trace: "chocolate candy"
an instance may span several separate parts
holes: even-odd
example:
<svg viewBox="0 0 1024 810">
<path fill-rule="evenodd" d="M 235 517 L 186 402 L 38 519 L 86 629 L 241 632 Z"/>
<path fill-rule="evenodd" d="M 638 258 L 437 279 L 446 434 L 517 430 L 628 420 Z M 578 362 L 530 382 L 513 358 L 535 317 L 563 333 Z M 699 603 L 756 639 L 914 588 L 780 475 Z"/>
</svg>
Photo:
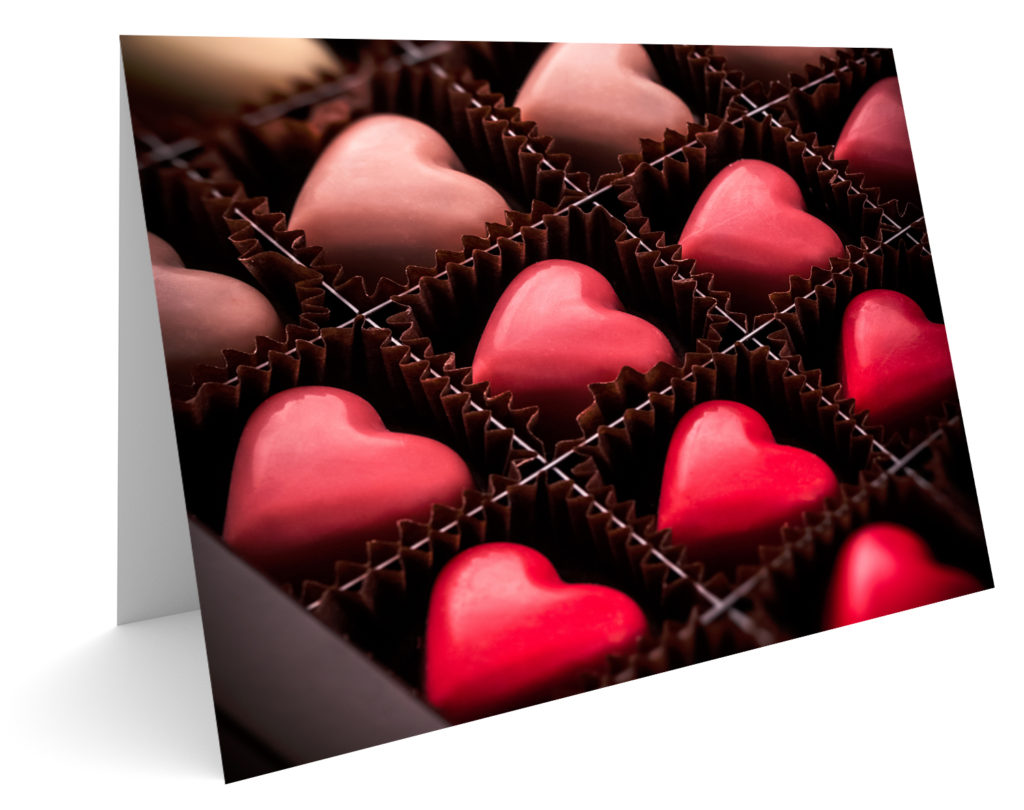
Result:
<svg viewBox="0 0 1024 810">
<path fill-rule="evenodd" d="M 256 104 L 269 102 L 274 95 L 293 92 L 302 83 L 313 84 L 324 74 L 339 74 L 341 66 L 329 48 L 320 41 L 308 39 L 174 36 L 123 36 L 121 40 L 126 81 L 134 113 L 136 106 L 148 116 L 211 119 L 235 114 L 247 103 Z"/>
<path fill-rule="evenodd" d="M 486 236 L 485 222 L 505 222 L 506 202 L 490 185 L 466 173 L 458 157 L 439 132 L 413 119 L 395 115 L 374 115 L 359 120 L 336 137 L 319 157 L 303 186 L 290 219 L 290 227 L 305 230 L 307 243 L 325 248 L 328 261 L 341 264 L 349 274 L 364 276 L 371 291 L 379 279 L 387 277 L 404 283 L 407 265 L 434 266 L 436 249 L 462 250 L 462 235 Z"/>
<path fill-rule="evenodd" d="M 554 136 L 554 145 L 550 151 L 567 152 L 572 156 L 572 167 L 598 175 L 619 170 L 618 154 L 638 152 L 640 138 L 662 140 L 666 127 L 684 133 L 694 116 L 682 100 L 658 83 L 655 67 L 641 45 L 564 43 L 549 46 L 534 65 L 514 102 L 524 120 L 536 122 L 540 134 Z"/>
<path fill-rule="evenodd" d="M 973 576 L 959 569 L 935 562 L 925 541 L 909 528 L 889 523 L 874 523 L 863 527 L 850 536 L 842 547 L 834 570 L 826 600 L 825 628 L 832 628 L 886 615 L 981 590 L 982 586 Z"/>
<path fill-rule="evenodd" d="M 776 444 L 769 426 L 756 410 L 736 402 L 717 400 L 700 404 L 686 413 L 674 430 L 667 455 L 658 509 L 658 527 L 672 529 L 672 543 L 687 548 L 687 559 L 705 563 L 711 570 L 725 570 L 743 563 L 758 563 L 758 546 L 780 544 L 780 529 L 784 523 L 798 521 L 804 511 L 825 508 L 825 499 L 838 494 L 838 480 L 829 466 L 818 456 L 798 448 Z"/>
<path fill-rule="evenodd" d="M 918 195 L 917 183 L 907 126 L 897 79 L 890 77 L 879 81 L 868 90 L 853 109 L 842 130 L 834 150 L 835 158 L 849 162 L 848 171 L 864 173 L 864 187 L 881 186 L 884 200 L 894 197 L 914 200 Z"/>
<path fill-rule="evenodd" d="M 509 543 L 486 543 L 458 554 L 441 572 L 431 594 L 425 641 L 424 691 L 427 701 L 451 721 L 460 722 L 527 705 L 573 688 L 581 675 L 604 666 L 608 655 L 627 653 L 634 648 L 647 626 L 643 612 L 626 594 L 601 585 L 564 583 L 546 557 L 531 548 Z"/>
<path fill-rule="evenodd" d="M 944 326 L 928 321 L 920 307 L 911 298 L 892 290 L 872 290 L 860 294 L 851 301 L 844 313 L 841 331 L 840 368 L 844 395 L 854 398 L 857 410 L 869 410 L 869 420 L 895 430 L 906 428 L 957 394 Z"/>
<path fill-rule="evenodd" d="M 485 328 L 473 361 L 473 377 L 476 382 L 489 381 L 492 394 L 512 390 L 517 405 L 540 405 L 537 432 L 548 438 L 565 438 L 579 432 L 574 418 L 593 401 L 587 384 L 613 381 L 625 365 L 645 372 L 660 362 L 675 364 L 678 358 L 666 336 L 650 323 L 626 312 L 610 284 L 600 273 L 585 265 L 562 258 L 537 263 L 523 270 L 501 296 Z"/>
<path fill-rule="evenodd" d="M 681 258 L 696 259 L 695 273 L 715 273 L 715 289 L 730 291 L 730 308 L 752 315 L 772 311 L 769 293 L 788 291 L 790 275 L 809 277 L 812 266 L 829 267 L 829 258 L 841 256 L 844 251 L 841 239 L 828 225 L 807 212 L 800 188 L 790 175 L 774 165 L 759 160 L 738 160 L 722 170 L 702 193 L 687 221 L 679 239 Z"/>
<path fill-rule="evenodd" d="M 462 457 L 442 443 L 424 437 L 389 431 L 369 402 L 352 393 L 331 387 L 310 386 L 289 389 L 267 399 L 251 414 L 242 434 L 233 466 L 223 533 L 225 542 L 255 566 L 282 580 L 316 577 L 330 579 L 336 559 L 365 560 L 367 542 L 373 539 L 395 541 L 398 519 L 427 520 L 432 504 L 458 505 L 464 490 L 473 488 L 473 479 Z"/>
<path fill-rule="evenodd" d="M 151 233 L 149 239 L 156 295 L 168 377 L 171 384 L 191 385 L 193 369 L 199 365 L 224 365 L 223 349 L 255 350 L 256 336 L 264 336 L 280 340 L 284 335 L 284 327 L 270 302 L 255 288 L 237 279 L 218 273 L 185 268 L 181 259 L 171 246 Z"/>
<path fill-rule="evenodd" d="M 819 66 L 822 55 L 835 59 L 836 47 L 791 47 L 716 45 L 713 49 L 713 54 L 725 57 L 725 68 L 742 70 L 746 80 L 752 81 L 757 80 L 768 86 L 771 80 L 786 81 L 790 73 L 805 74 L 807 65 Z"/>
</svg>

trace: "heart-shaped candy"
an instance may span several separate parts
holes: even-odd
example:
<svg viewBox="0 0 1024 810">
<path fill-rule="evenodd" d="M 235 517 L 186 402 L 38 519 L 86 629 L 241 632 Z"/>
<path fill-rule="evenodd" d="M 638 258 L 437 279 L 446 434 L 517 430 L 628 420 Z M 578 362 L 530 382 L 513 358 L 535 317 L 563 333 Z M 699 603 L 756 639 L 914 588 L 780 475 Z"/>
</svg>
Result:
<svg viewBox="0 0 1024 810">
<path fill-rule="evenodd" d="M 433 504 L 458 505 L 463 491 L 473 487 L 472 475 L 461 457 L 445 445 L 425 437 L 389 431 L 369 402 L 352 393 L 331 387 L 312 386 L 289 389 L 270 397 L 255 410 L 245 425 L 234 461 L 223 532 L 225 542 L 254 565 L 282 580 L 331 576 L 333 562 L 340 559 L 364 560 L 367 540 L 396 540 L 399 519 L 426 520 Z"/>
<path fill-rule="evenodd" d="M 175 250 L 160 238 L 150 234 L 149 241 L 160 325 L 169 380 L 171 384 L 190 385 L 194 368 L 201 364 L 219 366 L 224 364 L 223 349 L 254 351 L 256 336 L 264 336 L 280 340 L 284 335 L 284 328 L 273 306 L 257 289 L 237 279 L 218 273 L 186 268 Z"/>
<path fill-rule="evenodd" d="M 568 152 L 572 157 L 572 167 L 598 176 L 603 173 L 619 171 L 618 154 L 639 152 L 641 138 L 661 140 L 667 127 L 686 134 L 687 124 L 696 118 L 681 99 L 658 83 L 654 66 L 642 45 L 561 43 L 549 46 L 533 66 L 513 105 L 520 109 L 522 119 L 535 122 L 540 134 L 554 137 L 553 152 Z"/>
<path fill-rule="evenodd" d="M 715 288 L 732 292 L 730 306 L 735 310 L 752 315 L 773 311 L 768 293 L 788 291 L 790 275 L 809 277 L 812 266 L 829 267 L 829 259 L 843 254 L 842 240 L 828 225 L 807 212 L 799 186 L 785 171 L 769 163 L 745 159 L 734 162 L 719 173 L 701 195 L 687 221 L 679 240 L 682 258 L 697 260 L 696 273 L 715 273 Z"/>
<path fill-rule="evenodd" d="M 600 668 L 608 655 L 631 652 L 647 625 L 641 609 L 625 594 L 601 585 L 564 583 L 545 556 L 525 546 L 509 543 L 487 543 L 459 553 L 440 573 L 431 594 L 425 641 L 424 689 L 426 700 L 451 721 L 460 722 L 524 706 L 554 696 L 573 685 L 582 674 Z"/>
<path fill-rule="evenodd" d="M 831 628 L 851 624 L 978 591 L 982 586 L 974 577 L 962 570 L 935 562 L 924 540 L 910 529 L 891 523 L 875 523 L 862 527 L 847 539 L 838 556 L 826 599 L 825 628 Z"/>
<path fill-rule="evenodd" d="M 325 248 L 327 259 L 366 279 L 371 290 L 382 276 L 403 282 L 407 265 L 434 266 L 436 249 L 462 250 L 462 235 L 486 236 L 485 222 L 505 223 L 506 204 L 501 195 L 486 183 L 470 175 L 442 135 L 414 119 L 393 115 L 374 115 L 362 119 L 345 129 L 329 144 L 308 175 L 293 210 L 289 227 L 305 231 L 307 243 Z"/>
<path fill-rule="evenodd" d="M 502 294 L 485 328 L 473 360 L 473 379 L 477 382 L 489 381 L 493 393 L 512 391 L 519 405 L 539 405 L 538 430 L 547 438 L 565 438 L 577 432 L 575 417 L 593 401 L 587 384 L 613 381 L 625 365 L 645 372 L 660 362 L 677 363 L 677 357 L 667 337 L 649 322 L 625 312 L 609 281 L 587 265 L 559 258 L 537 263 L 523 270 Z"/>
<path fill-rule="evenodd" d="M 856 296 L 845 309 L 841 330 L 840 371 L 845 395 L 853 398 L 857 409 L 870 411 L 870 420 L 896 431 L 907 427 L 929 410 L 938 408 L 942 402 L 955 396 L 956 388 L 944 326 L 928 321 L 920 307 L 909 297 L 891 290 L 871 290 Z"/>
<path fill-rule="evenodd" d="M 702 562 L 712 570 L 723 570 L 745 563 L 756 563 L 758 545 L 779 545 L 781 525 L 798 520 L 803 512 L 823 508 L 825 499 L 838 493 L 838 480 L 829 466 L 815 454 L 798 448 L 776 444 L 767 422 L 753 409 L 736 402 L 717 400 L 698 405 L 686 413 L 674 431 L 666 458 L 658 511 L 658 527 L 672 529 L 672 543 L 687 547 L 687 558 Z"/>
<path fill-rule="evenodd" d="M 848 171 L 865 173 L 864 187 L 882 187 L 884 199 L 895 197 L 910 199 L 918 197 L 916 176 L 898 81 L 894 76 L 877 82 L 867 91 L 854 108 L 843 128 L 835 148 L 835 157 L 849 162 Z"/>
</svg>

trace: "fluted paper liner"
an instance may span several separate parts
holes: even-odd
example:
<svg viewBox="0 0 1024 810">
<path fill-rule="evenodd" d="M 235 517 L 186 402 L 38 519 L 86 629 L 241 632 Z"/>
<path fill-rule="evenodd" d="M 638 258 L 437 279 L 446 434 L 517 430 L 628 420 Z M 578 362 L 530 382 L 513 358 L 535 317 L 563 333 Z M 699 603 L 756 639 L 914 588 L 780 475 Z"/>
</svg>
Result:
<svg viewBox="0 0 1024 810">
<path fill-rule="evenodd" d="M 718 68 L 723 60 L 719 57 L 708 57 L 706 47 L 687 45 L 643 45 L 651 60 L 660 83 L 684 101 L 693 114 L 696 120 L 688 124 L 687 129 L 690 134 L 703 129 L 702 120 L 706 117 L 730 117 L 738 109 L 733 100 L 741 91 L 726 84 L 727 73 Z M 623 175 L 622 170 L 602 173 L 594 184 L 595 188 L 605 187 Z M 599 132 L 601 128 L 599 123 L 590 127 Z M 637 136 L 637 145 L 648 140 Z M 624 165 L 623 156 L 619 156 L 620 166 Z M 542 131 L 538 126 L 538 133 L 544 135 Z"/>
<path fill-rule="evenodd" d="M 646 45 L 646 49 L 664 85 L 685 101 L 693 113 L 699 118 L 709 115 L 724 117 L 734 96 L 740 92 L 739 87 L 730 87 L 726 80 L 730 74 L 723 67 L 724 58 L 714 55 L 708 46 L 680 45 Z"/>
<path fill-rule="evenodd" d="M 771 77 L 767 82 L 747 78 L 743 71 L 730 65 L 727 56 L 716 54 L 713 46 L 705 52 L 715 60 L 721 60 L 720 69 L 726 72 L 729 81 L 758 106 L 786 97 L 793 88 L 800 88 L 819 81 L 833 73 L 847 71 L 864 72 L 865 68 L 860 62 L 868 61 L 866 70 L 870 71 L 886 60 L 891 63 L 891 51 L 880 50 L 878 56 L 871 56 L 869 52 L 875 49 L 849 48 L 823 46 L 816 62 L 810 62 L 794 70 Z"/>
<path fill-rule="evenodd" d="M 364 397 L 377 409 L 388 429 L 428 436 L 451 446 L 467 461 L 479 488 L 501 487 L 504 479 L 516 479 L 518 461 L 533 454 L 512 446 L 513 430 L 523 432 L 531 411 L 510 410 L 505 399 L 484 397 L 479 386 L 463 385 L 464 374 L 449 368 L 439 358 L 413 360 L 407 347 L 392 345 L 389 330 L 368 328 L 358 324 L 346 329 L 325 329 L 318 341 L 299 341 L 294 356 L 272 351 L 268 368 L 240 367 L 237 384 L 205 383 L 191 400 L 173 403 L 187 509 L 217 532 L 221 530 L 235 451 L 246 421 L 257 406 L 273 394 L 296 386 L 324 385 L 340 387 Z M 400 487 L 407 473 L 396 469 L 395 486 Z M 500 428 L 487 421 L 491 413 L 506 427 Z M 471 399 L 481 407 L 472 408 Z"/>
<path fill-rule="evenodd" d="M 246 198 L 238 183 L 214 166 L 205 179 L 181 168 L 155 167 L 141 171 L 147 227 L 171 243 L 188 267 L 222 273 L 244 281 L 258 288 L 274 306 L 285 329 L 282 339 L 254 334 L 249 346 L 225 347 L 220 365 L 200 365 L 193 368 L 191 385 L 171 385 L 171 394 L 174 399 L 188 399 L 204 381 L 229 381 L 239 365 L 256 366 L 265 362 L 271 352 L 291 350 L 297 340 L 313 338 L 321 325 L 326 325 L 330 314 L 324 303 L 324 294 L 319 273 L 281 258 L 291 266 L 284 268 L 277 262 L 250 261 L 246 254 L 255 236 L 254 227 L 272 233 L 277 224 L 273 217 L 268 217 L 259 201 Z"/>
<path fill-rule="evenodd" d="M 679 266 L 668 258 L 668 250 L 644 250 L 636 237 L 629 234 L 625 225 L 602 208 L 586 213 L 575 207 L 566 214 L 545 214 L 535 226 L 523 226 L 520 240 L 500 239 L 495 252 L 475 251 L 472 267 L 451 263 L 434 269 L 446 271 L 444 277 L 423 276 L 418 289 L 394 298 L 407 309 L 388 320 L 404 341 L 423 353 L 452 353 L 454 364 L 469 369 L 480 338 L 500 295 L 523 269 L 537 262 L 561 257 L 591 266 L 609 280 L 627 311 L 654 324 L 671 340 L 682 366 L 688 353 L 713 351 L 722 341 L 719 331 L 726 317 L 711 310 L 723 301 L 712 294 L 700 281 L 681 277 Z"/>
<path fill-rule="evenodd" d="M 794 279 L 789 292 L 774 296 L 774 302 L 780 313 L 775 317 L 782 328 L 772 330 L 768 338 L 782 356 L 798 356 L 796 362 L 806 369 L 819 369 L 824 382 L 840 384 L 839 358 L 842 321 L 846 308 L 857 295 L 868 290 L 889 289 L 905 294 L 920 306 L 930 321 L 942 323 L 942 314 L 931 256 L 918 244 L 885 245 L 868 241 L 863 248 L 850 247 L 850 258 L 835 262 L 830 272 L 817 272 L 809 279 Z M 916 422 L 898 433 L 877 425 L 880 434 L 896 449 L 906 449 L 922 439 L 934 429 L 945 408 L 951 413 L 958 411 L 956 397 L 946 402 L 935 402 L 923 407 Z M 876 425 L 868 412 L 865 424 Z M 848 396 L 841 388 L 840 397 Z"/>
<path fill-rule="evenodd" d="M 691 366 L 692 376 L 686 379 L 675 378 L 662 388 L 662 381 L 641 379 L 638 375 L 625 373 L 611 385 L 594 387 L 596 402 L 582 420 L 591 428 L 600 420 L 611 423 L 622 417 L 621 426 L 599 428 L 597 442 L 578 448 L 583 460 L 572 470 L 575 476 L 610 508 L 625 503 L 653 524 L 657 513 L 660 488 L 668 446 L 678 421 L 695 405 L 720 398 L 750 405 L 767 420 L 778 443 L 798 446 L 819 456 L 834 470 L 841 484 L 856 485 L 863 476 L 877 476 L 880 458 L 872 446 L 872 437 L 856 430 L 860 419 L 850 415 L 848 407 L 834 404 L 834 388 L 820 389 L 816 374 L 790 374 L 788 361 L 771 359 L 766 346 L 751 352 L 741 346 L 734 354 L 709 354 L 703 364 Z M 760 563 L 755 557 L 748 566 L 718 573 L 710 587 L 722 593 Z M 671 538 L 668 531 L 662 533 L 662 549 L 682 552 L 682 559 L 700 563 L 699 557 L 686 554 L 686 537 Z M 642 409 L 637 407 L 649 397 L 650 405 Z"/>
<path fill-rule="evenodd" d="M 837 142 L 843 127 L 856 104 L 869 88 L 883 78 L 895 76 L 896 72 L 891 51 L 881 51 L 878 55 L 847 63 L 846 69 L 837 71 L 830 80 L 814 84 L 805 90 L 799 84 L 791 88 L 786 103 L 778 108 L 778 116 L 782 124 L 793 127 L 802 137 L 806 133 L 813 134 L 819 143 L 834 146 Z M 904 209 L 903 218 L 907 220 L 915 219 L 921 216 L 919 195 L 897 201 L 881 197 L 882 191 L 879 187 L 870 186 L 864 189 L 875 199 Z M 829 153 L 825 158 L 859 187 L 864 187 L 864 174 L 849 167 L 848 161 L 835 159 Z"/>
<path fill-rule="evenodd" d="M 957 506 L 937 493 L 907 477 L 884 476 L 869 484 L 844 492 L 842 500 L 815 524 L 786 529 L 784 542 L 774 552 L 773 560 L 764 568 L 752 595 L 753 616 L 759 623 L 772 627 L 782 639 L 816 632 L 822 629 L 825 600 L 838 552 L 845 540 L 855 531 L 866 524 L 884 521 L 900 524 L 913 530 L 924 539 L 938 562 L 965 570 L 979 580 L 983 588 L 992 587 L 992 576 L 980 521 L 958 510 Z"/>
<path fill-rule="evenodd" d="M 494 91 L 502 94 L 505 98 L 510 100 L 515 98 L 534 64 L 551 42 L 484 42 L 478 41 L 463 43 L 464 53 L 467 65 L 474 75 L 487 78 Z"/>
<path fill-rule="evenodd" d="M 821 78 L 822 74 L 808 73 L 805 82 L 793 83 L 785 107 L 794 122 L 806 133 L 816 133 L 819 141 L 824 144 L 835 144 L 848 115 L 864 92 L 878 80 L 896 74 L 892 51 L 882 50 L 876 55 L 869 55 L 861 59 L 845 61 L 833 75 L 805 90 L 803 86 Z"/>
<path fill-rule="evenodd" d="M 505 501 L 475 492 L 459 510 L 436 510 L 428 526 L 403 525 L 400 542 L 373 544 L 365 567 L 349 563 L 338 565 L 334 584 L 306 582 L 302 597 L 312 613 L 404 679 L 416 691 L 422 690 L 423 644 L 431 587 L 446 563 L 462 550 L 487 542 L 515 542 L 533 547 L 548 557 L 565 581 L 601 583 L 629 594 L 643 609 L 650 625 L 632 654 L 608 658 L 606 665 L 580 677 L 574 685 L 548 694 L 545 700 L 600 686 L 616 683 L 757 646 L 748 635 L 723 619 L 705 626 L 698 621 L 697 602 L 687 579 L 668 582 L 667 571 L 640 546 L 629 544 L 629 530 L 614 526 L 609 516 L 594 509 L 593 496 L 574 494 L 570 482 L 540 478 L 529 484 L 510 484 Z M 357 588 L 345 589 L 345 583 L 362 576 Z"/>
<path fill-rule="evenodd" d="M 757 105 L 786 96 L 790 87 L 785 83 L 772 83 L 772 94 L 767 94 L 765 89 L 745 81 L 741 72 L 729 69 L 724 57 L 714 55 L 712 47 L 688 45 L 643 45 L 652 61 L 661 84 L 685 101 L 698 120 L 689 125 L 689 135 L 707 128 L 700 122 L 707 118 L 714 120 L 730 119 L 743 114 L 746 108 L 736 99 L 743 93 Z M 472 43 L 477 46 L 475 54 L 476 75 L 489 77 L 508 98 L 514 98 L 534 61 L 540 56 L 544 46 L 533 43 Z M 811 75 L 814 79 L 835 69 L 842 69 L 858 55 L 856 50 L 838 53 L 835 60 L 822 58 L 819 70 L 812 67 Z M 621 173 L 605 173 L 597 182 L 596 188 L 605 185 Z M 803 79 L 794 73 L 789 79 Z M 505 70 L 510 61 L 513 69 Z"/>
<path fill-rule="evenodd" d="M 228 241 L 229 229 L 222 219 L 209 217 L 205 199 L 219 197 L 229 201 L 238 193 L 238 184 L 225 172 L 213 171 L 204 179 L 197 179 L 179 167 L 152 167 L 140 170 L 140 182 L 147 229 L 169 242 L 183 260 L 185 266 L 218 272 L 251 282 L 237 260 L 237 254 Z"/>
<path fill-rule="evenodd" d="M 466 72 L 438 72 L 432 64 L 405 65 L 392 61 L 370 69 L 364 83 L 352 86 L 343 95 L 314 106 L 306 120 L 284 117 L 259 125 L 241 124 L 221 134 L 217 148 L 206 151 L 202 159 L 242 183 L 247 193 L 267 197 L 270 211 L 290 212 L 304 181 L 326 143 L 349 122 L 367 114 L 382 112 L 398 113 L 418 119 L 443 134 L 471 174 L 491 184 L 512 203 L 505 223 L 488 223 L 487 237 L 464 236 L 465 255 L 483 241 L 488 244 L 514 230 L 514 211 L 529 212 L 535 200 L 559 209 L 587 193 L 589 180 L 586 174 L 565 172 L 569 156 L 546 153 L 551 139 L 529 135 L 531 127 L 518 120 L 516 110 L 504 107 L 502 95 L 490 92 L 487 82 L 474 79 Z M 368 290 L 362 277 L 345 271 L 343 267 L 320 262 L 317 267 L 327 281 L 353 299 L 376 304 L 418 281 L 420 271 L 410 273 L 405 284 L 385 278 Z M 303 231 L 287 231 L 289 249 L 307 245 Z"/>
<path fill-rule="evenodd" d="M 873 204 L 878 192 L 871 194 L 853 188 L 848 180 L 837 178 L 837 171 L 823 162 L 832 148 L 819 146 L 811 135 L 792 139 L 794 132 L 788 127 L 770 125 L 767 121 L 745 118 L 738 124 L 711 119 L 712 128 L 697 133 L 694 139 L 669 131 L 662 142 L 645 141 L 640 155 L 623 155 L 623 166 L 631 175 L 615 182 L 621 190 L 619 198 L 626 209 L 624 219 L 634 231 L 642 235 L 649 232 L 660 246 L 675 246 L 677 259 L 685 259 L 677 243 L 686 222 L 701 194 L 722 169 L 739 159 L 756 159 L 771 163 L 788 172 L 803 191 L 808 211 L 836 230 L 848 252 L 851 246 L 858 246 L 866 239 L 882 240 L 892 228 L 883 221 L 883 213 L 895 214 L 895 201 L 887 209 Z M 710 275 L 711 290 L 729 292 Z M 692 265 L 691 275 L 702 275 L 699 261 Z"/>
</svg>

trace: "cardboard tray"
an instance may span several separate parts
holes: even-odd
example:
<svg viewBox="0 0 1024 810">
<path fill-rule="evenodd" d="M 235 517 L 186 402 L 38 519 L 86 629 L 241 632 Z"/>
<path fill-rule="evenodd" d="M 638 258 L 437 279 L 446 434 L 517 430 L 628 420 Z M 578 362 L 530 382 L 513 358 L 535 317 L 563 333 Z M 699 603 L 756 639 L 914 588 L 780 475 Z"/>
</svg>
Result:
<svg viewBox="0 0 1024 810">
<path fill-rule="evenodd" d="M 208 528 L 193 518 L 189 522 L 208 659 L 226 778 L 229 782 L 442 728 L 449 724 L 419 700 L 407 687 L 334 632 L 312 619 L 300 605 L 228 550 Z"/>
</svg>

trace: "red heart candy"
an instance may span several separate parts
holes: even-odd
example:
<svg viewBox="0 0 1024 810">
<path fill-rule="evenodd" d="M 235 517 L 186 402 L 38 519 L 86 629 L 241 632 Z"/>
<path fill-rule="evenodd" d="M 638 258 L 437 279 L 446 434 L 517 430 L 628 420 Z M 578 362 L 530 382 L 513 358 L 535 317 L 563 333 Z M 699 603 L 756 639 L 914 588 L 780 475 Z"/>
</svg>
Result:
<svg viewBox="0 0 1024 810">
<path fill-rule="evenodd" d="M 907 127 L 898 82 L 894 76 L 877 82 L 861 98 L 846 121 L 835 148 L 835 158 L 849 162 L 848 171 L 865 173 L 864 187 L 880 186 L 887 197 L 914 198 L 918 196 L 917 183 Z"/>
<path fill-rule="evenodd" d="M 854 623 L 978 591 L 983 587 L 973 576 L 959 569 L 937 563 L 932 557 L 927 545 L 921 537 L 905 527 L 889 523 L 876 523 L 862 527 L 847 539 L 839 554 L 826 598 L 825 628 L 831 628 Z"/>
<path fill-rule="evenodd" d="M 585 673 L 601 667 L 609 654 L 623 654 L 633 649 L 647 626 L 642 610 L 626 595 L 606 586 L 564 583 L 548 560 L 536 550 L 512 543 L 486 543 L 458 554 L 440 573 L 431 595 L 425 639 L 424 689 L 426 700 L 451 721 L 460 722 L 516 708 L 557 695 Z"/>
<path fill-rule="evenodd" d="M 367 540 L 397 540 L 396 521 L 403 519 L 426 520 L 432 504 L 459 504 L 462 492 L 473 487 L 472 475 L 460 456 L 446 446 L 429 438 L 388 431 L 372 405 L 353 393 L 331 387 L 313 386 L 290 389 L 270 397 L 253 412 L 242 433 L 233 467 L 223 534 L 225 542 L 252 564 L 281 579 L 330 577 L 333 562 L 340 559 L 364 560 Z"/>
<path fill-rule="evenodd" d="M 829 466 L 819 457 L 805 450 L 776 444 L 767 422 L 754 410 L 736 402 L 717 400 L 693 407 L 679 422 L 671 440 L 665 465 L 658 511 L 658 528 L 671 528 L 673 544 L 686 546 L 689 559 L 701 561 L 715 571 L 744 563 L 757 563 L 757 546 L 779 544 L 782 524 L 797 521 L 803 512 L 824 507 L 824 500 L 838 493 L 838 480 Z"/>
<path fill-rule="evenodd" d="M 944 326 L 928 321 L 920 307 L 909 297 L 891 290 L 873 290 L 862 293 L 853 299 L 844 313 L 841 331 L 840 374 L 845 394 L 855 400 L 857 410 L 869 410 L 871 420 L 894 430 L 906 427 L 925 410 L 935 407 L 957 394 Z"/>
<path fill-rule="evenodd" d="M 489 381 L 493 393 L 512 391 L 519 405 L 539 405 L 538 428 L 542 435 L 562 439 L 579 431 L 574 418 L 593 401 L 587 384 L 613 381 L 625 365 L 645 372 L 660 362 L 675 364 L 678 358 L 667 337 L 652 324 L 625 311 L 609 282 L 601 274 L 584 264 L 558 259 L 540 262 L 523 270 L 501 296 L 484 330 L 473 361 L 473 379 L 478 382 Z"/>
<path fill-rule="evenodd" d="M 790 175 L 774 165 L 759 160 L 739 160 L 722 170 L 701 195 L 686 223 L 679 240 L 682 257 L 698 261 L 694 272 L 715 274 L 715 288 L 732 292 L 730 304 L 733 309 L 752 315 L 772 311 L 769 293 L 788 291 L 790 275 L 809 277 L 812 266 L 829 267 L 829 259 L 843 254 L 842 240 L 828 225 L 807 212 L 800 188 Z"/>
</svg>

